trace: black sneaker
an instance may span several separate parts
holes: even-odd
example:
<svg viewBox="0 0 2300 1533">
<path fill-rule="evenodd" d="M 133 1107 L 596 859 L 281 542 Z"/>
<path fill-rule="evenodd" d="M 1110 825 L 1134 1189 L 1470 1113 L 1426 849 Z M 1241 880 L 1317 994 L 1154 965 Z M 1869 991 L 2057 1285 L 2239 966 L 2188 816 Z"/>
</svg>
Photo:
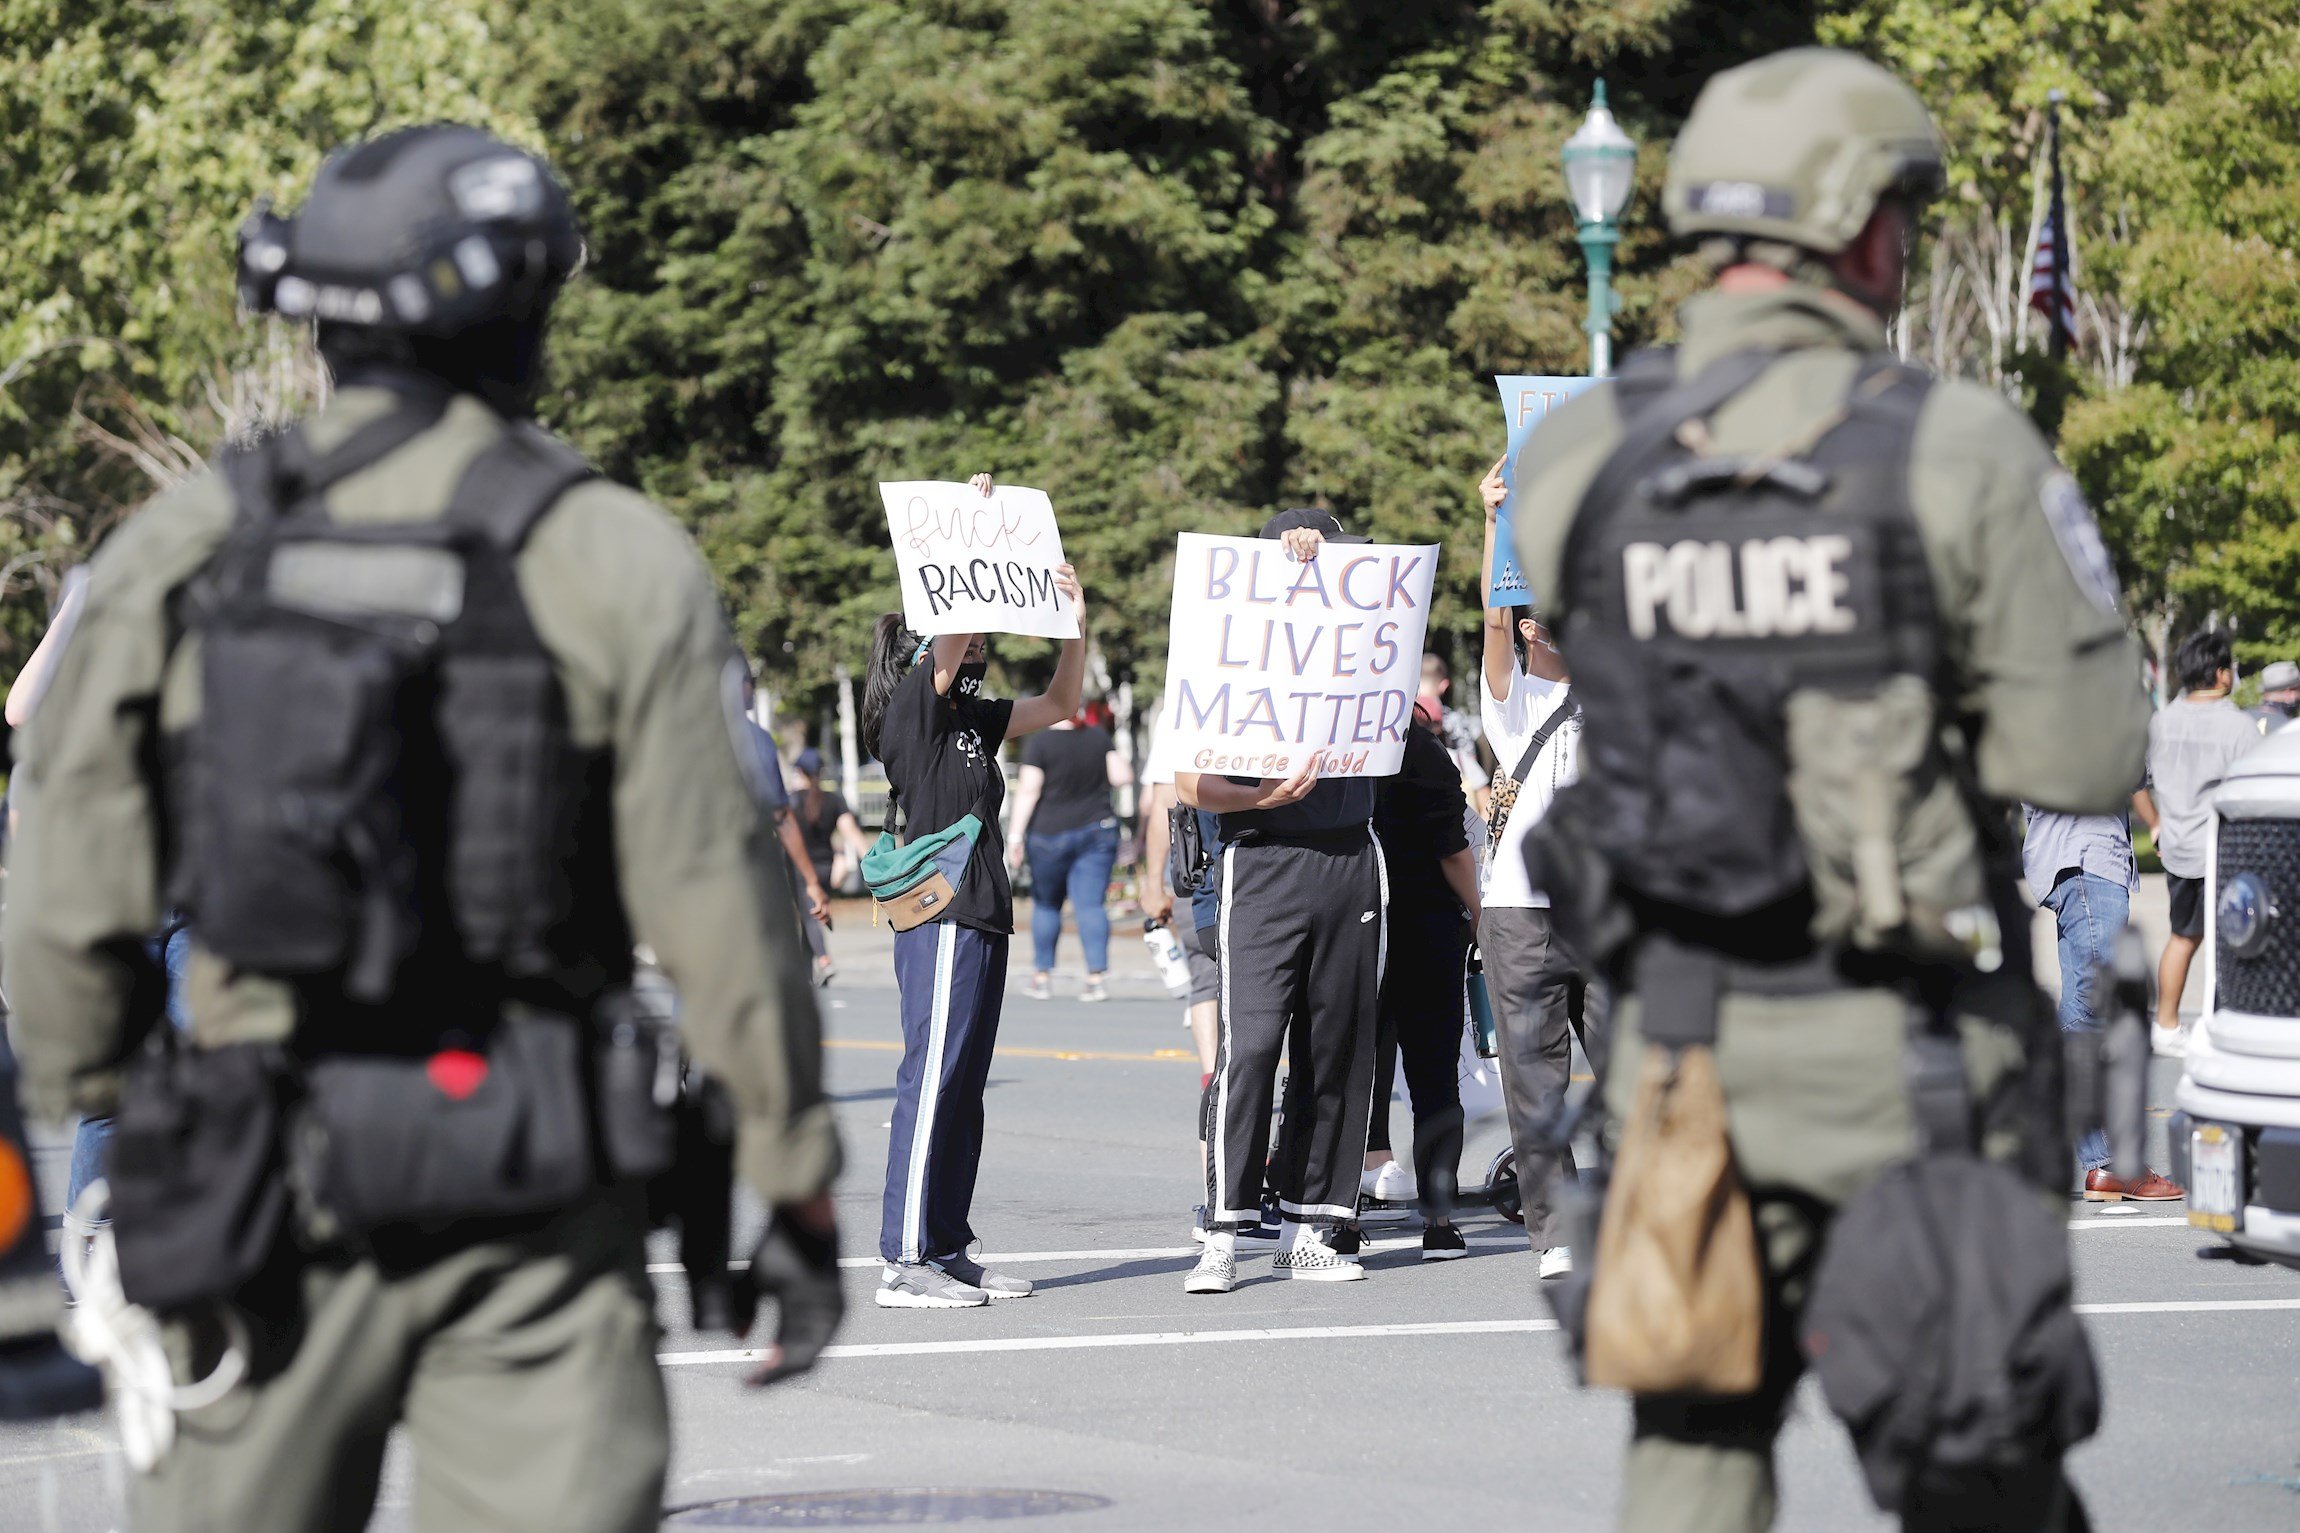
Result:
<svg viewBox="0 0 2300 1533">
<path fill-rule="evenodd" d="M 1360 1255 L 1363 1247 L 1363 1232 L 1361 1227 L 1353 1222 L 1335 1227 L 1327 1243 L 1334 1252 L 1340 1255 L 1354 1258 Z"/>
<path fill-rule="evenodd" d="M 1427 1226 L 1423 1235 L 1421 1261 L 1445 1261 L 1463 1258 L 1468 1254 L 1465 1240 L 1457 1228 L 1449 1224 Z"/>
</svg>

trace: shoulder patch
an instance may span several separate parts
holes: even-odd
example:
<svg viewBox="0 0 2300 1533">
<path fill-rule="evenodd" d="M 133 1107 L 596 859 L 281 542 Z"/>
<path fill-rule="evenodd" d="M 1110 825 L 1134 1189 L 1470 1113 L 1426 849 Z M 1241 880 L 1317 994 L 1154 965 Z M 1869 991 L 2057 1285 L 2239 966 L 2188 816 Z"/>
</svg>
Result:
<svg viewBox="0 0 2300 1533">
<path fill-rule="evenodd" d="M 2113 566 L 2093 516 L 2072 475 L 2058 471 L 2045 479 L 2040 492 L 2041 506 L 2061 554 L 2080 590 L 2104 615 L 2119 615 L 2119 589 Z"/>
</svg>

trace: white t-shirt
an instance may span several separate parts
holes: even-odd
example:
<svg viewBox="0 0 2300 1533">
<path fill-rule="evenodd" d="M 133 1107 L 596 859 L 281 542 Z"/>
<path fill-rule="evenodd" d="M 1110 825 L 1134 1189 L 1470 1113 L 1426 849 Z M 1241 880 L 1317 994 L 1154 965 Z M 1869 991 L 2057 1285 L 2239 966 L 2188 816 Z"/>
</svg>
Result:
<svg viewBox="0 0 2300 1533">
<path fill-rule="evenodd" d="M 1531 887 L 1523 859 L 1523 841 L 1528 831 L 1547 811 L 1557 791 L 1577 777 L 1580 722 L 1577 718 L 1554 731 L 1528 769 L 1497 847 L 1486 865 L 1482 900 L 1487 906 L 1513 908 L 1548 908 L 1549 897 Z M 1499 764 L 1496 776 L 1513 771 L 1533 736 L 1557 709 L 1566 706 L 1570 684 L 1542 679 L 1520 672 L 1513 674 L 1507 698 L 1494 698 L 1481 670 L 1481 687 L 1487 688 L 1482 713 L 1484 735 Z"/>
</svg>

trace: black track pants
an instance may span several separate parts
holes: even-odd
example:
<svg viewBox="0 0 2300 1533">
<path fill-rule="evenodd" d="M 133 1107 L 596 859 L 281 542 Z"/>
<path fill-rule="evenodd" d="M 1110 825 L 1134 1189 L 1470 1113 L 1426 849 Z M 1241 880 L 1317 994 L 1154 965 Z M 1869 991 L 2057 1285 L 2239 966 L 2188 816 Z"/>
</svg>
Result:
<svg viewBox="0 0 2300 1533">
<path fill-rule="evenodd" d="M 1461 1045 L 1465 1022 L 1465 970 L 1469 928 L 1461 909 L 1449 899 L 1437 907 L 1393 905 L 1388 914 L 1390 937 L 1382 986 L 1369 1149 L 1393 1150 L 1389 1127 L 1391 1096 L 1401 1053 L 1414 1121 L 1412 1166 L 1423 1187 L 1422 1197 L 1449 1206 L 1464 1137 L 1459 1085 Z M 1432 1168 L 1444 1171 L 1439 1183 L 1430 1181 Z"/>
<path fill-rule="evenodd" d="M 1343 834 L 1313 842 L 1255 840 L 1227 846 L 1222 859 L 1220 947 L 1222 1037 L 1214 1085 L 1217 1132 L 1209 1162 L 1209 1218 L 1237 1224 L 1257 1221 L 1277 1068 L 1281 1054 L 1290 1059 L 1288 1111 L 1267 1171 L 1286 1215 L 1303 1219 L 1336 1220 L 1354 1216 L 1371 1104 L 1377 1005 L 1386 939 L 1386 876 L 1371 834 Z"/>
</svg>

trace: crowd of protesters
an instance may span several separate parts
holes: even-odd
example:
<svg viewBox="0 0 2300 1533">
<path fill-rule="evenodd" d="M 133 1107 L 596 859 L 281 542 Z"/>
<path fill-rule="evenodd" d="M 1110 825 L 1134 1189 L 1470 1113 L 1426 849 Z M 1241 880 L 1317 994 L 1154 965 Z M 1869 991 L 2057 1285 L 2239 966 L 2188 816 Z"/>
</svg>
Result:
<svg viewBox="0 0 2300 1533">
<path fill-rule="evenodd" d="M 1187 1290 L 1219 1294 L 1235 1287 L 1240 1240 L 1272 1242 L 1279 1271 L 1304 1281 L 1360 1280 L 1364 1219 L 1418 1207 L 1425 1261 L 1467 1254 L 1453 1217 L 1464 1134 L 1465 977 L 1475 956 L 1492 1004 L 1494 1053 L 1527 1237 L 1544 1280 L 1572 1270 L 1563 1194 L 1578 1176 L 1565 1107 L 1576 1045 L 1594 1072 L 1605 1068 L 1605 990 L 1561 949 L 1522 852 L 1526 835 L 1579 770 L 1580 705 L 1564 658 L 1534 608 L 1490 607 L 1483 612 L 1473 712 L 1461 708 L 1445 656 L 1426 654 L 1400 770 L 1382 779 L 1241 779 L 1183 771 L 1142 785 L 1135 885 L 1143 917 L 1173 929 L 1187 965 L 1187 1017 L 1200 1068 L 1198 1260 Z M 978 1265 L 968 1218 L 984 1132 L 982 1092 L 1006 983 L 1013 873 L 1030 873 L 1032 967 L 1022 995 L 1050 1000 L 1067 914 L 1083 954 L 1082 1003 L 1109 998 L 1110 891 L 1128 844 L 1116 793 L 1135 784 L 1107 705 L 1081 700 L 1083 641 L 1069 641 L 1046 693 L 1008 703 L 980 695 L 988 651 L 981 635 L 925 639 L 883 618 L 869 663 L 862 741 L 887 767 L 890 826 L 931 835 L 972 814 L 986 827 L 955 887 L 951 916 L 895 938 L 905 1042 L 886 1172 L 881 1304 L 947 1308 L 1028 1294 L 1028 1282 Z M 2238 754 L 2300 710 L 2300 666 L 2280 660 L 2262 670 L 2259 706 L 2239 710 L 2229 637 L 2208 628 L 2178 645 L 2130 817 L 2026 813 L 2023 849 L 2028 885 L 2058 926 L 2063 1028 L 2102 1026 L 2106 970 L 2140 884 L 2131 818 L 2145 824 L 2166 873 L 2171 927 L 2158 967 L 2157 1049 L 2180 1052 L 2179 1001 L 2201 933 L 2208 793 Z M 785 835 L 822 982 L 831 978 L 825 891 L 848 886 L 865 848 L 860 824 L 810 748 L 794 756 Z M 2159 1173 L 2119 1180 L 2096 1133 L 2078 1152 L 2086 1199 L 2177 1200 L 2183 1190 Z M 1367 541 L 1326 510 L 1282 512 L 1261 530 L 1295 560 L 1315 560 L 1324 544 Z M 999 747 L 1028 734 L 1002 848 L 997 834 L 1006 788 Z M 1479 484 L 1489 568 L 1502 485 L 1498 463 Z M 1393 1139 L 1392 1089 L 1402 1076 L 1413 1129 Z"/>
</svg>

